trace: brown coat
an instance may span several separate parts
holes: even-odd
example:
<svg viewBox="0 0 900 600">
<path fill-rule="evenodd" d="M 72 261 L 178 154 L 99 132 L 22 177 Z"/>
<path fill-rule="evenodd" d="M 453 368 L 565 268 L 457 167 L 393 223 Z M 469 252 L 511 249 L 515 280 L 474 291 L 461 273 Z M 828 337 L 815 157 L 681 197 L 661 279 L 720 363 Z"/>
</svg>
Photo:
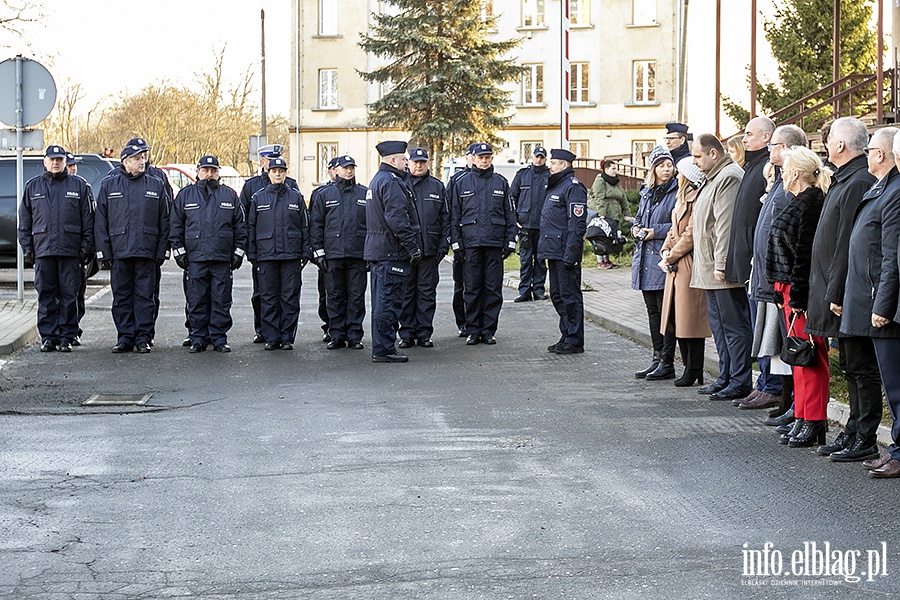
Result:
<svg viewBox="0 0 900 600">
<path fill-rule="evenodd" d="M 667 258 L 668 264 L 676 264 L 678 268 L 677 272 L 669 272 L 666 279 L 663 299 L 661 331 L 664 335 L 674 315 L 676 338 L 706 338 L 711 336 L 706 307 L 706 294 L 705 290 L 690 287 L 693 264 L 693 210 L 696 191 L 690 191 L 686 197 L 686 202 L 678 202 L 672 212 L 672 226 L 662 248 L 662 252 L 669 251 Z"/>
</svg>

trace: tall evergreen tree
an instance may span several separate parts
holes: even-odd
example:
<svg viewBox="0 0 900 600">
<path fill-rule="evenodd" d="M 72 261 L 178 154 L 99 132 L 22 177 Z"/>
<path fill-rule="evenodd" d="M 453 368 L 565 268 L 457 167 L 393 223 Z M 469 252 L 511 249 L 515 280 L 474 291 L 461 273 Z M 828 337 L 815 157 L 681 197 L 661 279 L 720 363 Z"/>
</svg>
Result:
<svg viewBox="0 0 900 600">
<path fill-rule="evenodd" d="M 369 35 L 364 35 L 359 45 L 362 49 L 391 62 L 370 72 L 359 72 L 365 81 L 392 85 L 392 90 L 368 106 L 371 126 L 384 129 L 397 128 L 412 132 L 412 142 L 431 149 L 435 166 L 439 166 L 441 156 L 446 152 L 459 153 L 472 141 L 500 142 L 497 132 L 503 129 L 512 117 L 506 113 L 511 103 L 509 93 L 501 88 L 502 84 L 517 80 L 523 70 L 505 55 L 518 46 L 520 39 L 493 42 L 486 39 L 495 18 L 482 19 L 482 0 L 385 0 L 397 9 L 374 16 L 375 23 Z"/>
<path fill-rule="evenodd" d="M 757 100 L 760 114 L 770 114 L 831 83 L 833 75 L 833 20 L 834 0 L 785 0 L 776 10 L 773 19 L 764 21 L 764 31 L 778 65 L 778 83 L 765 82 L 758 86 Z M 876 60 L 876 37 L 869 24 L 872 17 L 872 0 L 841 0 L 840 57 L 840 76 L 858 73 L 874 73 Z M 741 106 L 726 98 L 723 104 L 726 113 L 742 127 L 750 113 Z"/>
</svg>

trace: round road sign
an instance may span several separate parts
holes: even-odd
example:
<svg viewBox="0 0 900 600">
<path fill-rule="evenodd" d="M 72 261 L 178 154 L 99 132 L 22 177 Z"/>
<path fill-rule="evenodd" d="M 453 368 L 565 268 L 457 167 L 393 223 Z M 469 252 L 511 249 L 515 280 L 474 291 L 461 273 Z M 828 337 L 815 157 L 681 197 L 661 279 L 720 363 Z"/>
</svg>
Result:
<svg viewBox="0 0 900 600">
<path fill-rule="evenodd" d="M 0 121 L 12 127 L 16 127 L 16 86 L 17 82 L 16 69 L 17 60 L 21 60 L 22 66 L 22 85 L 23 127 L 31 127 L 43 121 L 51 112 L 55 104 L 57 91 L 53 77 L 45 67 L 39 63 L 26 58 L 16 58 L 3 61 L 0 65 Z"/>
</svg>

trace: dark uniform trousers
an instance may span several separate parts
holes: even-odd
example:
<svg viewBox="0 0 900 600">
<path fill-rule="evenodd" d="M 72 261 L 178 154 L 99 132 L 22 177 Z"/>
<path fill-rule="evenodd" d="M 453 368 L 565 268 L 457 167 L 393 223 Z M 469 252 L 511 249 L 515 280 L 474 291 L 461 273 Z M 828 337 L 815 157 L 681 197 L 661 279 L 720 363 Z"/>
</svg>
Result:
<svg viewBox="0 0 900 600">
<path fill-rule="evenodd" d="M 471 335 L 495 334 L 502 305 L 503 265 L 503 249 L 492 247 L 467 247 L 464 251 L 464 290 L 466 322 L 466 334 Z"/>
<path fill-rule="evenodd" d="M 227 334 L 233 325 L 231 316 L 233 277 L 229 261 L 200 261 L 189 262 L 187 272 L 187 288 L 186 292 L 191 343 L 205 345 L 210 343 L 219 346 L 227 343 Z"/>
<path fill-rule="evenodd" d="M 367 284 L 366 260 L 353 258 L 327 259 L 327 268 L 324 272 L 326 293 L 321 296 L 327 299 L 327 321 L 331 338 L 336 341 L 361 340 L 364 334 L 363 323 L 365 316 L 365 295 Z"/>
<path fill-rule="evenodd" d="M 327 305 L 327 292 L 326 277 L 324 271 L 319 268 L 317 275 L 318 307 L 318 315 L 322 323 L 322 329 L 324 333 L 329 333 L 330 329 L 329 316 Z M 363 290 L 364 295 L 365 290 Z"/>
<path fill-rule="evenodd" d="M 423 258 L 419 264 L 411 267 L 411 272 L 401 314 L 399 335 L 401 339 L 412 340 L 430 338 L 433 333 L 433 321 L 436 310 L 437 288 L 439 281 L 439 262 L 432 256 Z"/>
<path fill-rule="evenodd" d="M 373 263 L 371 285 L 373 356 L 385 356 L 397 353 L 396 342 L 399 321 L 411 271 L 411 264 L 407 261 L 380 261 Z"/>
<path fill-rule="evenodd" d="M 295 339 L 300 310 L 301 272 L 301 259 L 291 259 L 289 260 L 257 261 L 260 301 L 261 331 L 267 343 L 293 343 Z"/>
<path fill-rule="evenodd" d="M 66 341 L 71 342 L 78 336 L 78 305 L 77 298 L 83 277 L 79 257 L 57 256 L 35 258 L 34 271 L 34 286 L 38 294 L 38 309 L 37 324 L 42 340 L 50 340 L 56 344 Z"/>
<path fill-rule="evenodd" d="M 900 338 L 872 338 L 889 411 L 892 419 L 891 435 L 893 442 L 889 447 L 888 451 L 893 459 L 900 460 L 900 370 L 897 365 L 900 354 Z"/>
<path fill-rule="evenodd" d="M 118 332 L 118 343 L 132 345 L 150 342 L 156 311 L 154 300 L 156 278 L 157 260 L 148 258 L 125 258 L 113 260 L 110 272 L 110 282 L 113 293 L 112 316 Z"/>
<path fill-rule="evenodd" d="M 570 345 L 580 347 L 584 347 L 584 313 L 583 298 L 581 286 L 581 267 L 580 263 L 570 270 L 565 268 L 565 263 L 561 260 L 548 260 L 548 267 L 551 301 L 560 318 L 559 327 L 561 335 L 560 341 Z"/>
<path fill-rule="evenodd" d="M 719 375 L 715 382 L 719 385 L 725 385 L 729 388 L 751 388 L 752 383 L 751 360 L 750 356 L 752 341 L 752 333 L 750 326 L 749 304 L 746 292 L 742 286 L 737 288 L 715 289 L 706 289 L 707 311 L 719 359 Z"/>
<path fill-rule="evenodd" d="M 882 415 L 882 390 L 878 362 L 871 337 L 837 337 L 839 347 L 840 367 L 847 380 L 850 411 L 845 431 L 849 435 L 854 435 L 863 440 L 866 446 L 875 445 L 877 437 L 877 431 Z"/>
<path fill-rule="evenodd" d="M 454 253 L 452 264 L 452 277 L 454 285 L 452 301 L 452 307 L 456 323 L 458 329 L 464 328 L 466 320 L 463 273 L 464 263 L 459 259 L 457 254 Z"/>
<path fill-rule="evenodd" d="M 522 248 L 521 244 L 519 249 L 520 265 L 520 283 L 518 289 L 519 294 L 523 295 L 530 294 L 537 292 L 544 293 L 548 267 L 545 261 L 537 258 L 538 254 L 538 246 L 540 235 L 539 229 L 527 229 L 531 243 L 530 247 Z"/>
</svg>

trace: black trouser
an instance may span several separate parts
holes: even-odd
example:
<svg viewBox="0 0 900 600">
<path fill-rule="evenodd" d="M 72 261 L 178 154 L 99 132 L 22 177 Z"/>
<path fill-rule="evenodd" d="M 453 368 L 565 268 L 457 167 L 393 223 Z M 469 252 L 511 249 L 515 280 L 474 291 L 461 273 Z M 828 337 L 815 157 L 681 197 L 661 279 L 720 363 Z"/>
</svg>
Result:
<svg viewBox="0 0 900 600">
<path fill-rule="evenodd" d="M 371 288 L 372 320 L 372 356 L 383 356 L 397 354 L 396 341 L 404 294 L 408 285 L 408 278 L 410 274 L 410 263 L 403 261 L 379 261 L 373 263 L 372 269 Z"/>
<path fill-rule="evenodd" d="M 503 267 L 503 249 L 492 247 L 465 248 L 465 259 L 463 269 L 466 324 L 466 334 L 471 335 L 495 334 L 502 305 Z"/>
<path fill-rule="evenodd" d="M 187 275 L 187 299 L 190 336 L 192 344 L 221 346 L 227 343 L 227 334 L 233 324 L 231 316 L 233 279 L 229 261 L 191 261 L 188 266 Z"/>
<path fill-rule="evenodd" d="M 545 284 L 548 266 L 545 260 L 538 258 L 539 229 L 526 229 L 530 243 L 527 247 L 519 246 L 520 268 L 520 282 L 518 290 L 520 295 L 531 295 L 536 292 L 543 294 L 545 290 Z"/>
<path fill-rule="evenodd" d="M 566 268 L 563 260 L 548 260 L 549 285 L 550 299 L 559 317 L 559 328 L 561 335 L 560 341 L 567 344 L 578 347 L 584 347 L 584 319 L 583 296 L 581 288 L 581 265 L 577 264 L 571 270 Z"/>
<path fill-rule="evenodd" d="M 423 258 L 419 264 L 412 267 L 411 273 L 400 317 L 400 326 L 399 335 L 401 339 L 412 340 L 430 338 L 433 333 L 433 321 L 436 308 L 436 289 L 439 282 L 439 264 L 433 256 Z"/>
<path fill-rule="evenodd" d="M 142 258 L 114 259 L 110 270 L 110 282 L 113 295 L 112 314 L 117 331 L 117 342 L 132 346 L 137 344 L 150 342 L 157 312 L 155 293 L 158 280 L 156 273 L 158 268 L 156 259 Z"/>
<path fill-rule="evenodd" d="M 872 338 L 880 370 L 881 380 L 884 387 L 885 395 L 889 411 L 892 418 L 891 432 L 893 443 L 888 447 L 888 451 L 893 459 L 900 460 L 900 371 L 897 367 L 897 358 L 900 354 L 900 339 L 894 338 Z"/>
<path fill-rule="evenodd" d="M 752 364 L 750 355 L 752 344 L 753 333 L 750 327 L 749 305 L 747 295 L 743 287 L 735 288 L 711 289 L 706 290 L 707 311 L 710 326 L 719 358 L 719 375 L 714 383 L 742 390 L 752 388 Z"/>
<path fill-rule="evenodd" d="M 72 342 L 78 334 L 78 311 L 77 294 L 84 276 L 78 257 L 58 256 L 35 258 L 34 273 L 34 286 L 38 296 L 37 327 L 43 341 L 51 341 L 56 344 L 63 342 Z"/>
<path fill-rule="evenodd" d="M 261 313 L 260 296 L 258 276 L 258 270 L 255 264 L 252 269 L 252 284 L 251 305 L 253 310 L 254 328 L 255 333 L 261 333 Z"/>
<path fill-rule="evenodd" d="M 325 272 L 321 269 L 318 269 L 317 278 L 318 302 L 318 308 L 317 312 L 319 317 L 322 322 L 322 331 L 327 334 L 330 330 L 329 315 L 327 304 L 327 296 Z"/>
<path fill-rule="evenodd" d="M 365 294 L 367 287 L 366 261 L 354 258 L 327 259 L 327 269 L 324 274 L 326 293 L 319 296 L 327 299 L 327 321 L 331 338 L 335 341 L 361 340 L 363 336 L 363 322 L 365 315 Z"/>
<path fill-rule="evenodd" d="M 291 260 L 257 261 L 260 301 L 261 331 L 267 343 L 294 343 L 300 310 L 301 272 L 300 259 L 289 259 Z"/>
<path fill-rule="evenodd" d="M 838 337 L 840 367 L 847 381 L 850 412 L 845 429 L 847 434 L 854 435 L 864 440 L 867 446 L 876 443 L 877 431 L 882 415 L 882 389 L 879 369 L 872 338 L 866 337 Z"/>
<path fill-rule="evenodd" d="M 677 338 L 677 340 L 685 370 L 689 372 L 699 372 L 703 370 L 703 365 L 705 349 L 705 338 Z"/>
<path fill-rule="evenodd" d="M 464 293 L 465 289 L 464 283 L 463 268 L 464 263 L 459 257 L 459 253 L 454 253 L 452 264 L 452 277 L 454 284 L 454 288 L 452 302 L 452 306 L 457 327 L 460 329 L 465 327 L 466 320 L 465 299 Z"/>
<path fill-rule="evenodd" d="M 657 354 L 664 363 L 670 365 L 674 363 L 675 343 L 675 336 L 674 331 L 669 331 L 664 335 L 660 332 L 664 290 L 642 290 L 642 294 L 646 307 L 648 316 L 651 339 L 654 352 Z"/>
</svg>

